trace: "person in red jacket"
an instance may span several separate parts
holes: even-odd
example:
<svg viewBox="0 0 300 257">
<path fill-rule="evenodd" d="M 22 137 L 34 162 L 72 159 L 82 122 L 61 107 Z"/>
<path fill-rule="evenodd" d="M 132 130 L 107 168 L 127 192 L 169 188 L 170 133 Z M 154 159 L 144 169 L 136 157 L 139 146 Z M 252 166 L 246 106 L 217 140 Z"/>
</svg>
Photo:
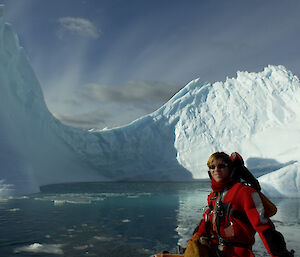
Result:
<svg viewBox="0 0 300 257">
<path fill-rule="evenodd" d="M 252 247 L 255 241 L 254 235 L 257 231 L 266 249 L 271 256 L 276 257 L 285 257 L 294 256 L 294 251 L 287 250 L 285 241 L 281 233 L 275 230 L 274 224 L 269 218 L 273 213 L 269 215 L 270 208 L 266 205 L 271 203 L 260 191 L 260 187 L 258 182 L 243 164 L 242 158 L 238 153 L 234 153 L 230 156 L 223 152 L 216 152 L 209 157 L 207 164 L 209 170 L 208 172 L 211 179 L 211 185 L 212 191 L 208 197 L 208 206 L 204 212 L 203 217 L 193 236 L 193 240 L 199 240 L 203 243 L 204 242 L 212 247 L 218 256 L 227 257 L 254 257 Z M 245 179 L 248 185 L 240 182 L 241 178 Z"/>
</svg>

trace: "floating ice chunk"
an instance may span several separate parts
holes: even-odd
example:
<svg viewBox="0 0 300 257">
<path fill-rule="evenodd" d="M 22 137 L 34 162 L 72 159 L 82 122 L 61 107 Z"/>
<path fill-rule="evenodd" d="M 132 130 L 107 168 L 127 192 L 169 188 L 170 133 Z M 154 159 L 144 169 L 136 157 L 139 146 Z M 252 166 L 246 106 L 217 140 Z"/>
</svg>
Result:
<svg viewBox="0 0 300 257">
<path fill-rule="evenodd" d="M 112 241 L 115 239 L 112 237 L 98 236 L 94 236 L 94 239 L 98 241 L 107 242 Z"/>
<path fill-rule="evenodd" d="M 43 253 L 54 254 L 63 255 L 63 250 L 61 249 L 62 245 L 60 244 L 46 244 L 34 243 L 30 245 L 17 248 L 14 251 L 14 253 L 28 252 L 33 253 Z"/>
<path fill-rule="evenodd" d="M 12 208 L 7 211 L 11 212 L 15 212 L 20 211 L 20 208 Z"/>
</svg>

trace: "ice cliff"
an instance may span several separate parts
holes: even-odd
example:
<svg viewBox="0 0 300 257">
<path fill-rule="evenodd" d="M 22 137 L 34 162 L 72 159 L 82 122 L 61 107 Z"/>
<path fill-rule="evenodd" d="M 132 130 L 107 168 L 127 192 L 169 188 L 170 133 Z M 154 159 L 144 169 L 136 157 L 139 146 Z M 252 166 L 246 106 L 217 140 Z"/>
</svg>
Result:
<svg viewBox="0 0 300 257">
<path fill-rule="evenodd" d="M 300 183 L 299 178 L 300 134 L 300 80 L 283 66 L 269 66 L 259 73 L 238 72 L 236 78 L 227 78 L 225 82 L 205 83 L 198 78 L 187 85 L 158 110 L 123 127 L 107 130 L 84 131 L 65 126 L 53 117 L 46 107 L 40 85 L 26 55 L 10 25 L 3 21 L 3 7 L 0 7 L 0 165 L 0 195 L 31 193 L 39 190 L 39 186 L 52 183 L 83 181 L 138 180 L 187 180 L 207 178 L 206 160 L 211 153 L 218 150 L 227 152 L 238 151 L 245 159 L 249 168 L 258 175 L 268 172 L 275 172 L 266 175 L 276 179 L 283 168 L 288 174 L 290 166 L 295 187 L 290 195 L 276 185 L 280 182 L 267 183 L 272 179 L 262 180 L 265 187 L 277 191 L 280 196 L 299 196 Z M 283 180 L 292 178 L 287 175 L 278 177 Z"/>
</svg>

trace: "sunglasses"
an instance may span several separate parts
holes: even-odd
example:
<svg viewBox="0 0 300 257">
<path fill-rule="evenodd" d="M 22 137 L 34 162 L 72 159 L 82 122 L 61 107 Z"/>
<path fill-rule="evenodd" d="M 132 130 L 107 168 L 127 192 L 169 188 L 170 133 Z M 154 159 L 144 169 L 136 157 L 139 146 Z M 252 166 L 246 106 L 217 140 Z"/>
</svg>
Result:
<svg viewBox="0 0 300 257">
<path fill-rule="evenodd" d="M 216 167 L 218 167 L 218 169 L 223 169 L 229 166 L 228 165 L 228 164 L 225 163 L 225 164 L 212 165 L 210 166 L 209 167 L 210 170 L 215 170 Z"/>
</svg>

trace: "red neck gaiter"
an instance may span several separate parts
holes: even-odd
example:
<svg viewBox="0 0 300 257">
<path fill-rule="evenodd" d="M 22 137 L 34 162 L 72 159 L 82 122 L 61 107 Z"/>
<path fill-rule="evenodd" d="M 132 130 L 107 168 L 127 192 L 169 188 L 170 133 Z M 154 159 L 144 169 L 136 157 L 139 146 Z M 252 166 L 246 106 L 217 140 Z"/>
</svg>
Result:
<svg viewBox="0 0 300 257">
<path fill-rule="evenodd" d="M 220 192 L 224 190 L 227 185 L 228 187 L 229 183 L 230 185 L 231 179 L 229 176 L 224 182 L 216 182 L 212 177 L 211 182 L 211 187 L 214 192 Z"/>
</svg>

